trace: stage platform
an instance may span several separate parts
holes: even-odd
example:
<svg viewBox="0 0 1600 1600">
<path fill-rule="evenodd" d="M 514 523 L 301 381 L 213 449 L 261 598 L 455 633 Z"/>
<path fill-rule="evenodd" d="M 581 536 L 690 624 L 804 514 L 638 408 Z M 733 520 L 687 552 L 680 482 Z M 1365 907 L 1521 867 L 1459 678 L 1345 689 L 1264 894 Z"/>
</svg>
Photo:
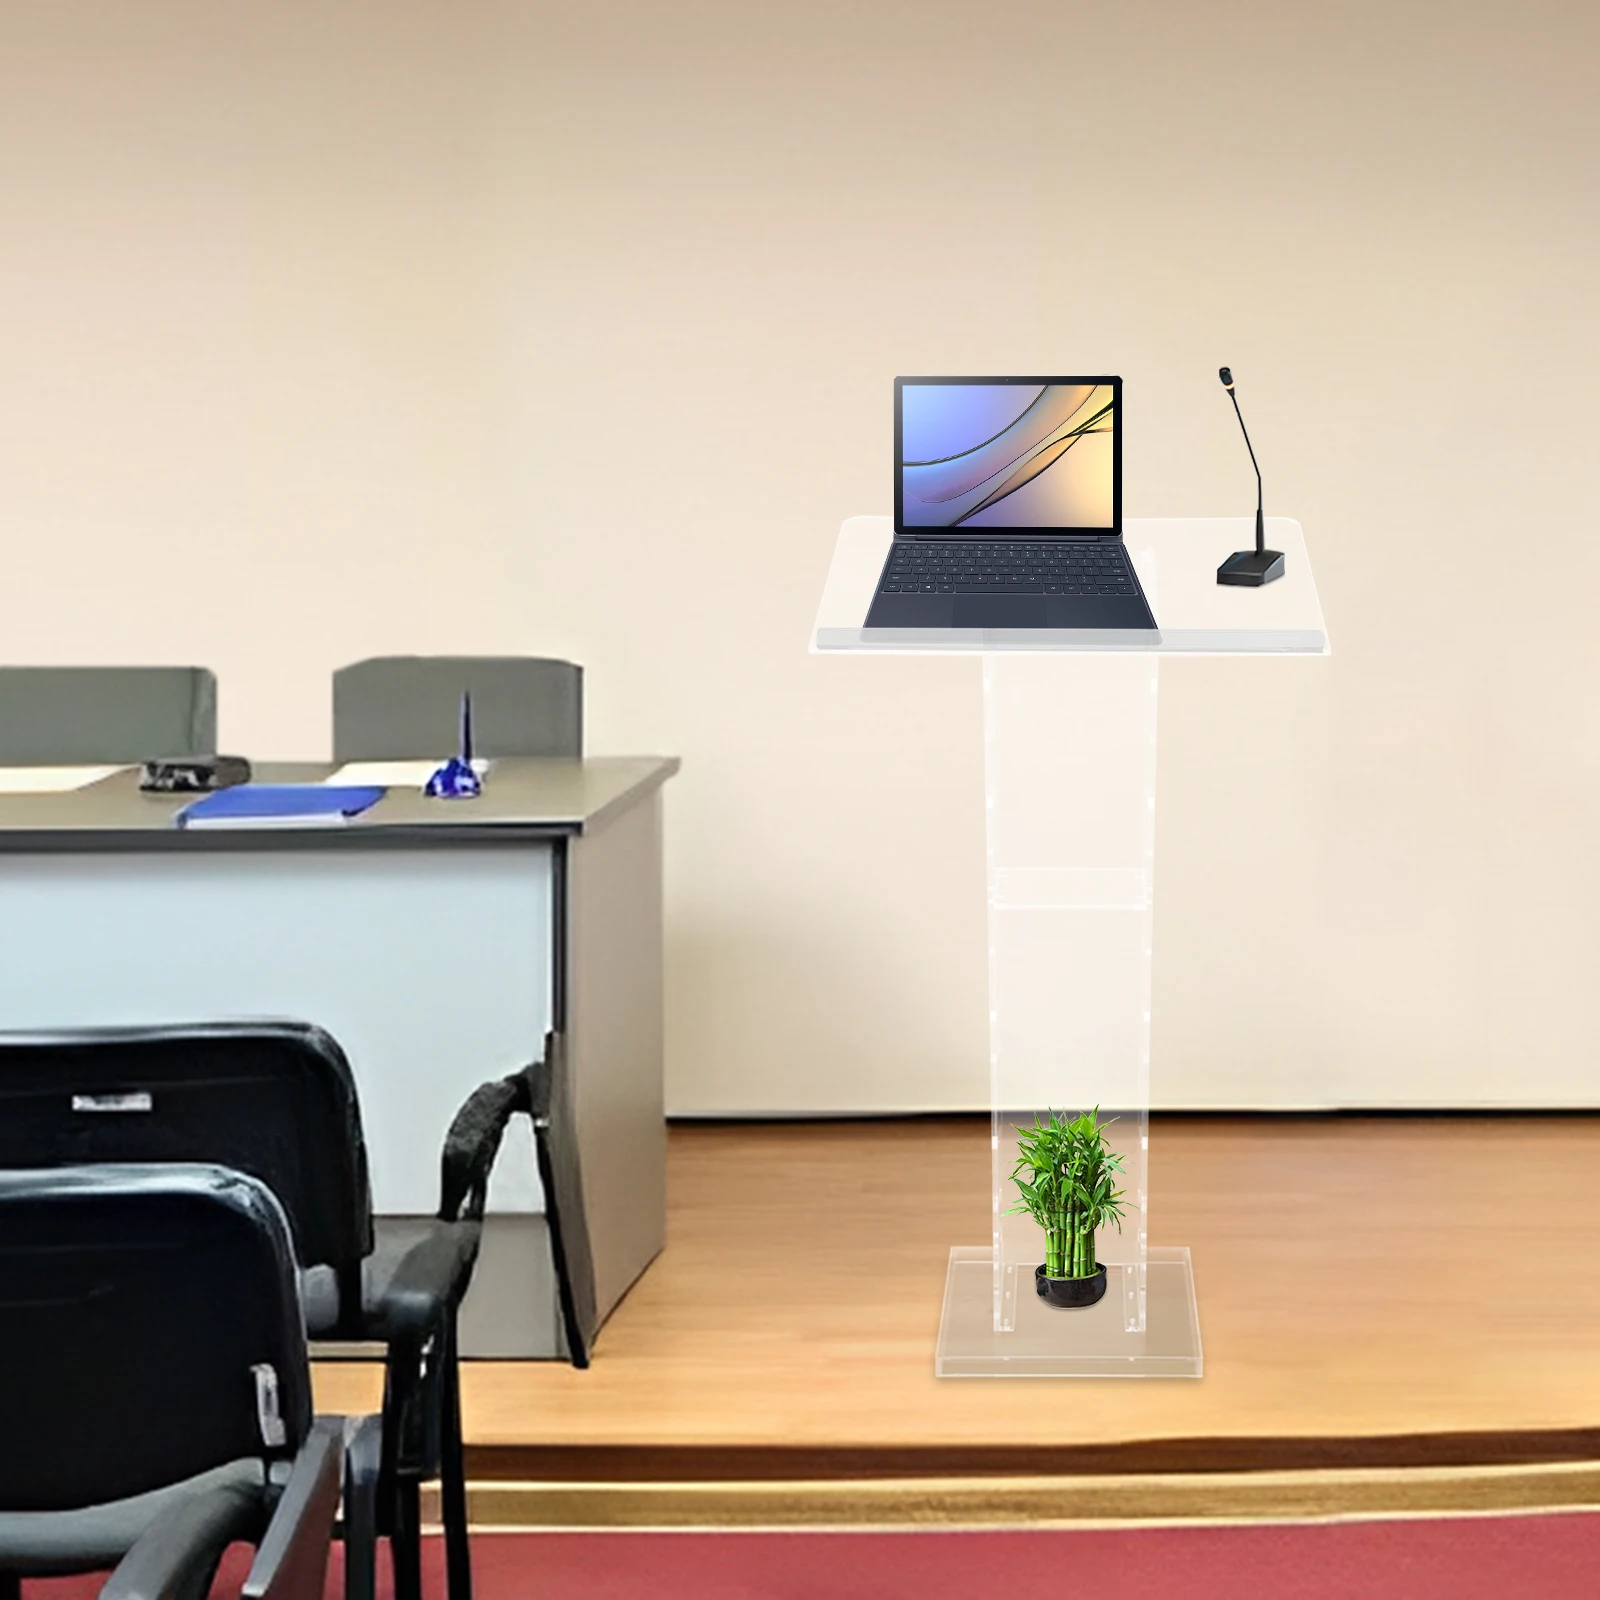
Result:
<svg viewBox="0 0 1600 1600">
<path fill-rule="evenodd" d="M 552 1363 L 472 1363 L 463 1382 L 474 1521 L 484 1526 L 1029 1525 L 1600 1506 L 1600 1116 L 1155 1116 L 1150 1130 L 1151 1243 L 1190 1246 L 1206 1361 L 1202 1380 L 936 1379 L 932 1365 L 949 1249 L 988 1239 L 989 1125 L 986 1118 L 674 1126 L 670 1138 L 668 1247 L 605 1326 L 587 1372 Z M 376 1403 L 376 1368 L 327 1362 L 317 1370 L 319 1408 L 356 1411 Z"/>
</svg>

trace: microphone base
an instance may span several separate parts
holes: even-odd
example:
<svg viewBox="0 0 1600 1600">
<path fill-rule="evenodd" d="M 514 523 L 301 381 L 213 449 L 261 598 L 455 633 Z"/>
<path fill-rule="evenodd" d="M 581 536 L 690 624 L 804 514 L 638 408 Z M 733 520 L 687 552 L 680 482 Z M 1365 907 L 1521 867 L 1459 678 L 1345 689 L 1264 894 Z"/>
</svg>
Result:
<svg viewBox="0 0 1600 1600">
<path fill-rule="evenodd" d="M 1282 577 L 1284 573 L 1284 557 L 1281 552 L 1248 550 L 1234 553 L 1217 568 L 1217 584 L 1233 586 L 1260 586 Z"/>
</svg>

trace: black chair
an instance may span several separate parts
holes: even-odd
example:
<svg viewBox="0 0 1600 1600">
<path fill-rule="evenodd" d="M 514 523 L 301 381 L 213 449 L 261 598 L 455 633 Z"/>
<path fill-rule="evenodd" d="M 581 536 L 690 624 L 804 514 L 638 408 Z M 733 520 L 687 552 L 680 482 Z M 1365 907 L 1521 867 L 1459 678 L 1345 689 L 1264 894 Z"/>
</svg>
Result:
<svg viewBox="0 0 1600 1600">
<path fill-rule="evenodd" d="M 420 1487 L 426 1479 L 440 1477 L 451 1600 L 470 1600 L 471 1582 L 460 1413 L 456 1315 L 478 1253 L 487 1180 L 504 1126 L 458 1119 L 447 1146 L 451 1188 L 438 1220 L 424 1237 L 402 1248 L 376 1247 L 366 1157 L 354 1079 L 340 1046 L 324 1031 L 301 1023 L 247 1023 L 0 1035 L 0 1168 L 206 1160 L 249 1174 L 267 1185 L 286 1211 L 299 1261 L 306 1331 L 317 1341 L 383 1342 L 386 1368 L 381 1426 L 359 1431 L 347 1451 L 346 1520 L 352 1531 L 346 1566 L 352 1600 L 368 1600 L 376 1586 L 369 1553 L 373 1531 L 390 1539 L 397 1600 L 420 1600 Z"/>
<path fill-rule="evenodd" d="M 481 1085 L 461 1108 L 446 1139 L 441 1188 L 441 1215 L 465 1214 L 482 1218 L 485 1175 L 477 1152 L 485 1148 L 497 1150 L 512 1116 L 521 1112 L 530 1119 L 545 1205 L 545 1214 L 568 1358 L 574 1366 L 586 1369 L 599 1322 L 570 1075 L 562 1034 L 549 1032 L 541 1059 L 501 1080 Z"/>
<path fill-rule="evenodd" d="M 335 671 L 332 686 L 334 761 L 442 758 L 457 750 L 460 702 L 464 691 L 472 695 L 474 754 L 483 757 L 582 757 L 582 667 L 566 661 L 527 657 L 403 657 L 370 658 Z"/>
<path fill-rule="evenodd" d="M 0 1173 L 0 1595 L 19 1600 L 22 1578 L 114 1568 L 101 1600 L 204 1600 L 224 1547 L 240 1539 L 258 1547 L 241 1593 L 264 1600 L 321 1600 L 340 1489 L 343 1419 L 314 1420 L 291 1241 L 283 1211 L 264 1184 L 218 1167 L 168 1164 Z"/>
</svg>

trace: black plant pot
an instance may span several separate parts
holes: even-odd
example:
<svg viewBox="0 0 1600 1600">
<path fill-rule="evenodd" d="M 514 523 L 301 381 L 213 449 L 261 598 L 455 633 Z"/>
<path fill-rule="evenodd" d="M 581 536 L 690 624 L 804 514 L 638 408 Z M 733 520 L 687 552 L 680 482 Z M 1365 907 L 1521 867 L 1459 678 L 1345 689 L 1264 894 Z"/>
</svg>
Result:
<svg viewBox="0 0 1600 1600">
<path fill-rule="evenodd" d="M 1082 1308 L 1095 1304 L 1104 1297 L 1107 1285 L 1107 1273 L 1104 1265 L 1096 1262 L 1096 1271 L 1092 1276 L 1055 1278 L 1046 1275 L 1044 1264 L 1036 1266 L 1035 1281 L 1037 1295 L 1048 1304 L 1057 1308 Z"/>
</svg>

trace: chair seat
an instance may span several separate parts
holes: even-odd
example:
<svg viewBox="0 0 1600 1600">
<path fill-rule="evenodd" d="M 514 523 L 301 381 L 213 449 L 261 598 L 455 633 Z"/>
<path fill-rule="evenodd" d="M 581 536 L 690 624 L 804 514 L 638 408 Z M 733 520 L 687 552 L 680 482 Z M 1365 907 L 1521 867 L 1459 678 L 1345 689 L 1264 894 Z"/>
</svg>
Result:
<svg viewBox="0 0 1600 1600">
<path fill-rule="evenodd" d="M 98 1570 L 116 1564 L 163 1512 L 209 1490 L 237 1488 L 254 1496 L 262 1490 L 264 1479 L 262 1461 L 246 1458 L 224 1464 L 189 1479 L 111 1503 L 67 1510 L 33 1511 L 0 1511 L 0 1570 L 11 1569 L 42 1575 Z"/>
<path fill-rule="evenodd" d="M 378 1341 L 428 1332 L 465 1290 L 477 1253 L 482 1226 L 470 1221 L 450 1223 L 434 1221 L 422 1237 L 377 1228 L 373 1252 L 362 1260 L 362 1303 L 359 1325 L 351 1328 L 343 1316 L 336 1273 L 325 1265 L 303 1270 L 299 1276 L 307 1335 L 321 1340 L 334 1337 Z"/>
</svg>

